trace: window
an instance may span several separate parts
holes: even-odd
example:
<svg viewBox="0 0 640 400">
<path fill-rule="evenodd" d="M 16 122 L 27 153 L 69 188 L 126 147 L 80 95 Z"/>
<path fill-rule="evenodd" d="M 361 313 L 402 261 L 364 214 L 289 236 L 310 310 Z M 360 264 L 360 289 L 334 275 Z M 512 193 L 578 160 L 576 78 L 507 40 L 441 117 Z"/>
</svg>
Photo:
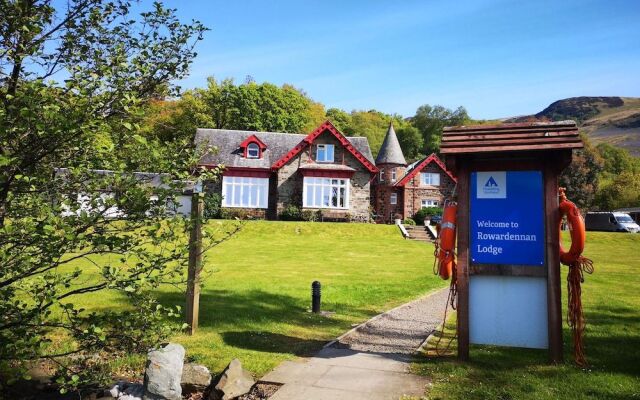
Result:
<svg viewBox="0 0 640 400">
<path fill-rule="evenodd" d="M 384 180 L 384 170 L 380 170 L 379 179 L 380 182 L 383 182 Z"/>
<path fill-rule="evenodd" d="M 390 196 L 390 204 L 394 205 L 397 204 L 397 193 L 392 193 Z"/>
<path fill-rule="evenodd" d="M 422 185 L 426 185 L 439 186 L 440 184 L 440 174 L 438 173 L 422 173 L 420 174 L 421 178 L 421 183 Z"/>
<path fill-rule="evenodd" d="M 428 199 L 422 199 L 421 202 L 421 207 L 437 207 L 439 206 L 439 202 L 438 200 Z"/>
<path fill-rule="evenodd" d="M 395 168 L 391 170 L 391 180 L 392 182 L 396 182 L 396 170 Z"/>
<path fill-rule="evenodd" d="M 303 206 L 310 208 L 324 208 L 349 209 L 349 192 L 350 180 L 346 179 L 311 177 L 305 177 L 303 185 Z"/>
<path fill-rule="evenodd" d="M 258 144 L 256 143 L 250 143 L 247 147 L 247 158 L 260 158 L 260 149 Z"/>
<path fill-rule="evenodd" d="M 334 145 L 328 144 L 317 144 L 316 161 L 319 162 L 334 162 Z"/>
<path fill-rule="evenodd" d="M 222 207 L 229 207 L 256 208 L 267 208 L 268 196 L 268 178 L 239 177 L 231 176 L 223 176 L 223 196 Z"/>
</svg>

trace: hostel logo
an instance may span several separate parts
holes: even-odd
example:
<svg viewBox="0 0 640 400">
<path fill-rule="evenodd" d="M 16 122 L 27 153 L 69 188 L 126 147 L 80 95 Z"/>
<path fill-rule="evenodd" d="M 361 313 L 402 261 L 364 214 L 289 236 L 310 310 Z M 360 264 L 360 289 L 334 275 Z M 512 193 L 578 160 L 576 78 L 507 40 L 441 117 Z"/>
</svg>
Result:
<svg viewBox="0 0 640 400">
<path fill-rule="evenodd" d="M 494 172 L 477 172 L 476 184 L 477 188 L 477 198 L 481 199 L 494 198 L 506 198 L 506 171 L 496 171 Z"/>
</svg>

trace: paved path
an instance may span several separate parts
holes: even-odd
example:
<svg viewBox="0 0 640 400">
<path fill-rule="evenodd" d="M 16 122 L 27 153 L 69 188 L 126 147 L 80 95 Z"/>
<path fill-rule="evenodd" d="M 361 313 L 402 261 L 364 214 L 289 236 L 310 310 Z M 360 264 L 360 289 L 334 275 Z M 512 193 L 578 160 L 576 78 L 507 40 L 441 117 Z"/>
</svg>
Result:
<svg viewBox="0 0 640 400">
<path fill-rule="evenodd" d="M 448 290 L 444 289 L 379 315 L 347 333 L 312 357 L 302 361 L 286 361 L 260 380 L 284 384 L 270 399 L 277 400 L 396 400 L 403 396 L 423 396 L 429 378 L 410 374 L 408 369 L 414 352 L 442 320 Z"/>
</svg>

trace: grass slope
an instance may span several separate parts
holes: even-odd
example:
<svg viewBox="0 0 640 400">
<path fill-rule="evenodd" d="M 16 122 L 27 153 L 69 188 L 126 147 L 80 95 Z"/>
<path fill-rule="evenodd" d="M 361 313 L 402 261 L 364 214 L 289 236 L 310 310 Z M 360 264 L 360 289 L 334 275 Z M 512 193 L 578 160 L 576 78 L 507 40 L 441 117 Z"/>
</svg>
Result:
<svg viewBox="0 0 640 400">
<path fill-rule="evenodd" d="M 204 281 L 200 302 L 200 327 L 195 336 L 178 335 L 172 339 L 186 346 L 188 356 L 206 365 L 215 372 L 221 371 L 232 358 L 239 358 L 243 365 L 259 377 L 283 361 L 318 350 L 323 344 L 351 328 L 352 324 L 361 322 L 378 313 L 446 285 L 432 274 L 433 246 L 404 240 L 395 226 L 378 225 L 256 221 L 248 223 L 236 237 L 205 254 L 206 270 L 211 272 Z M 80 300 L 89 309 L 127 306 L 111 292 L 99 295 L 83 296 Z M 336 313 L 329 317 L 310 314 L 310 286 L 315 279 L 322 282 L 322 309 Z M 173 287 L 158 293 L 164 304 L 184 304 L 184 293 Z M 141 367 L 142 359 L 135 358 L 125 361 L 125 366 Z"/>
<path fill-rule="evenodd" d="M 434 385 L 429 394 L 430 399 L 621 399 L 640 398 L 640 297 L 637 292 L 640 287 L 640 235 L 611 233 L 588 232 L 585 255 L 593 259 L 596 270 L 593 275 L 586 275 L 582 297 L 587 326 L 585 343 L 590 369 L 582 370 L 572 365 L 572 342 L 569 328 L 564 325 L 565 363 L 558 366 L 546 365 L 547 351 L 500 348 L 489 346 L 471 346 L 471 361 L 463 364 L 446 357 L 440 358 L 435 357 L 423 358 L 415 366 L 416 372 L 434 377 Z M 566 287 L 563 291 L 563 307 L 566 314 Z M 568 271 L 563 267 L 563 277 Z"/>
</svg>

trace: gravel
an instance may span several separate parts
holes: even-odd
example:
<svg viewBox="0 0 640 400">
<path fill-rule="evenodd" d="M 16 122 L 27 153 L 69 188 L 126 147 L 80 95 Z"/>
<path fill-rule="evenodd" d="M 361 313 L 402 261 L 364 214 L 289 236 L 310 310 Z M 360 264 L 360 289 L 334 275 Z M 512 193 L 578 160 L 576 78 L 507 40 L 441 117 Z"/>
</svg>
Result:
<svg viewBox="0 0 640 400">
<path fill-rule="evenodd" d="M 447 288 L 406 304 L 377 316 L 349 332 L 332 345 L 333 347 L 348 348 L 359 351 L 383 353 L 390 353 L 413 354 L 430 334 L 442 323 L 449 290 Z"/>
</svg>

